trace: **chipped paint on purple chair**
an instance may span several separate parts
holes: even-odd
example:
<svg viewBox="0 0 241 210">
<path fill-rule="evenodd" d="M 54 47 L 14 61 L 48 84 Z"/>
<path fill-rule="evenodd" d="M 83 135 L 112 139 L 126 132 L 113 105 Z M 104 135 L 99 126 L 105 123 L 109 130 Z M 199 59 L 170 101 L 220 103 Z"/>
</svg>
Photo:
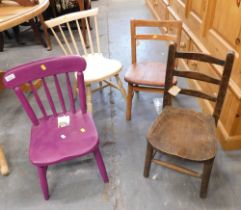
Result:
<svg viewBox="0 0 241 210">
<path fill-rule="evenodd" d="M 4 83 L 6 87 L 14 90 L 32 123 L 29 154 L 30 160 L 37 168 L 43 193 L 46 200 L 49 198 L 49 193 L 46 175 L 48 166 L 54 164 L 92 153 L 94 154 L 100 173 L 104 182 L 108 182 L 108 178 L 103 160 L 99 148 L 99 138 L 92 116 L 86 110 L 86 98 L 83 72 L 86 67 L 86 63 L 84 59 L 79 56 L 63 56 L 45 59 L 22 65 L 7 71 L 4 76 Z M 40 118 L 21 89 L 21 84 L 29 83 L 31 90 L 41 114 Z M 41 79 L 46 97 L 50 110 L 45 109 L 43 98 L 33 86 L 33 81 L 37 79 Z M 74 74 L 77 71 L 79 105 L 76 106 L 74 100 L 70 74 Z M 60 103 L 61 111 L 57 111 L 57 105 L 51 93 L 53 91 L 49 87 L 49 78 L 53 78 L 54 86 L 56 89 L 58 101 Z M 59 127 L 58 120 L 65 115 L 70 121 L 63 127 Z M 64 100 L 63 87 L 67 87 L 68 100 Z M 60 75 L 64 75 L 65 79 L 66 85 L 60 84 Z M 67 106 L 69 100 L 69 105 Z"/>
</svg>

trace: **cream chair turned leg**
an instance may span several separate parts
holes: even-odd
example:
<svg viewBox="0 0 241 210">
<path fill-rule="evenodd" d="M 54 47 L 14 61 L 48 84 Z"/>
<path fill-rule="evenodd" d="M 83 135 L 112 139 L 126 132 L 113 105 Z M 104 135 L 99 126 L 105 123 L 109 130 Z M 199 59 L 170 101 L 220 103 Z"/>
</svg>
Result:
<svg viewBox="0 0 241 210">
<path fill-rule="evenodd" d="M 90 113 L 92 113 L 93 109 L 92 111 L 92 95 L 91 84 L 87 84 L 86 87 L 86 92 L 87 106 L 87 111 Z"/>
<path fill-rule="evenodd" d="M 127 96 L 127 95 L 122 83 L 121 79 L 120 79 L 119 75 L 120 74 L 116 75 L 115 76 L 117 83 L 119 89 L 124 98 L 125 100 Z"/>
<path fill-rule="evenodd" d="M 0 145 L 0 170 L 1 174 L 5 176 L 9 174 L 9 170 L 8 166 L 4 153 L 2 145 Z"/>
</svg>

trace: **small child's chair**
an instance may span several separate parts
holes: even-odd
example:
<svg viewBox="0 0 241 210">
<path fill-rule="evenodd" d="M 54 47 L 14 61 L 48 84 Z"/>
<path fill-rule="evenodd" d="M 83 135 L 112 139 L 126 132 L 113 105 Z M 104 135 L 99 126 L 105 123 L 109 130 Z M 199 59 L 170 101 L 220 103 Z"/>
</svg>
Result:
<svg viewBox="0 0 241 210">
<path fill-rule="evenodd" d="M 103 160 L 99 148 L 99 138 L 92 116 L 86 112 L 86 98 L 83 72 L 86 67 L 86 63 L 84 59 L 79 56 L 64 56 L 45 59 L 22 65 L 7 71 L 4 76 L 4 83 L 6 87 L 14 90 L 32 123 L 29 154 L 32 164 L 37 167 L 41 186 L 45 199 L 49 199 L 49 194 L 46 174 L 48 166 L 54 164 L 82 156 L 92 153 L 94 154 L 99 170 L 104 182 L 108 182 L 108 178 Z M 71 75 L 76 73 L 77 77 L 78 92 L 79 100 L 79 104 L 75 105 L 73 94 L 73 89 L 71 83 Z M 33 101 L 29 99 L 30 97 L 25 96 L 20 86 L 25 83 L 29 84 L 37 106 L 34 106 Z M 43 89 L 42 94 L 34 88 L 33 83 L 37 79 L 42 79 Z M 56 95 L 53 94 L 53 89 L 56 89 Z M 46 104 L 49 104 L 49 111 L 47 108 Z M 66 87 L 66 91 L 64 93 L 64 87 Z M 43 97 L 45 92 L 46 98 Z M 35 109 L 39 108 L 39 112 Z"/>
</svg>

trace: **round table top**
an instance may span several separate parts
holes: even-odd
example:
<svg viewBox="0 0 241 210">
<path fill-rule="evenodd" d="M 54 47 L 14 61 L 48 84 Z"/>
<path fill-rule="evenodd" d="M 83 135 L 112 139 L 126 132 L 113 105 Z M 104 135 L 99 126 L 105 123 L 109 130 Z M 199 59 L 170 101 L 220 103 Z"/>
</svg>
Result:
<svg viewBox="0 0 241 210">
<path fill-rule="evenodd" d="M 21 6 L 15 2 L 7 0 L 3 0 L 0 4 L 0 32 L 1 32 L 8 29 L 20 24 L 33 18 L 39 15 L 44 11 L 46 10 L 49 5 L 49 0 L 39 0 L 39 4 L 32 6 L 27 7 Z"/>
</svg>

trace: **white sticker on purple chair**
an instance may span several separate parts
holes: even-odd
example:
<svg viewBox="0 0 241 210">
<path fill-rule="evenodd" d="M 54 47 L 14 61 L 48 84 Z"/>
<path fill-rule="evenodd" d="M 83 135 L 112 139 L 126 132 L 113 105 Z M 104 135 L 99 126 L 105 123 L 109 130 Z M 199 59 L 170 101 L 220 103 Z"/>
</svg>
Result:
<svg viewBox="0 0 241 210">
<path fill-rule="evenodd" d="M 68 116 L 60 116 L 62 117 L 58 117 L 58 128 L 60 128 L 64 127 L 69 126 L 70 122 L 70 117 Z"/>
<path fill-rule="evenodd" d="M 11 74 L 5 77 L 6 82 L 8 82 L 16 78 L 14 74 Z"/>
</svg>

